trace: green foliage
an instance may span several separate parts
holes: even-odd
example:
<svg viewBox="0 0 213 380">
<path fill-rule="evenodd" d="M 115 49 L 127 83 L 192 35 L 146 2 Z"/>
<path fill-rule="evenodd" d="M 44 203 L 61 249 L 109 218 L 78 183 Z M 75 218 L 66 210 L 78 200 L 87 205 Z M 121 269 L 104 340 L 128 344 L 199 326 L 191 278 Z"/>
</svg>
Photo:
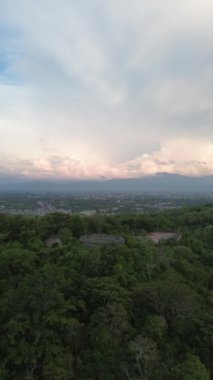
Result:
<svg viewBox="0 0 213 380">
<path fill-rule="evenodd" d="M 212 206 L 207 206 L 169 211 L 153 215 L 129 215 L 116 217 L 99 215 L 89 218 L 54 213 L 41 218 L 35 218 L 0 215 L 0 352 L 1 356 L 0 380 L 70 380 L 75 379 L 86 380 L 209 380 L 212 374 L 213 320 L 212 293 L 213 289 Z M 80 236 L 89 232 L 117 234 L 125 237 L 125 244 L 121 245 L 112 244 L 97 248 L 84 248 L 79 241 Z M 152 231 L 157 228 L 182 232 L 182 239 L 178 242 L 173 241 L 154 244 L 146 238 L 146 231 Z M 44 240 L 53 234 L 58 236 L 62 243 L 59 247 L 48 248 Z"/>
<path fill-rule="evenodd" d="M 180 371 L 180 379 L 183 380 L 210 380 L 210 378 L 209 374 L 207 370 L 203 364 L 197 356 L 191 354 L 187 354 L 185 359 L 182 364 Z"/>
</svg>

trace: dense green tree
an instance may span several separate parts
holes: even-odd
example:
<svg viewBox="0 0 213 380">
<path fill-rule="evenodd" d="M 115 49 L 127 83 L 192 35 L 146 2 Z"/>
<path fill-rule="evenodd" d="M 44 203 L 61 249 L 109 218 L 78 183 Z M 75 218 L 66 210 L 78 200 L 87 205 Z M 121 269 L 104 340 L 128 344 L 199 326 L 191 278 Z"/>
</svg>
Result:
<svg viewBox="0 0 213 380">
<path fill-rule="evenodd" d="M 197 356 L 191 354 L 187 354 L 186 357 L 181 366 L 179 378 L 182 380 L 210 380 L 209 372 L 207 370 L 203 364 Z"/>
<path fill-rule="evenodd" d="M 82 217 L 78 215 L 51 214 L 44 217 L 34 217 L 0 215 L 0 380 L 75 380 L 210 380 L 213 373 L 212 362 L 213 336 L 213 294 L 212 205 L 178 209 L 156 214 L 139 215 Z M 125 244 L 114 244 L 85 248 L 79 241 L 80 235 L 92 232 L 102 232 L 119 235 L 125 237 Z M 146 237 L 147 232 L 156 229 L 176 230 L 182 232 L 182 239 L 178 241 L 162 242 L 156 245 Z M 61 246 L 46 247 L 46 239 L 53 233 L 61 238 Z"/>
</svg>

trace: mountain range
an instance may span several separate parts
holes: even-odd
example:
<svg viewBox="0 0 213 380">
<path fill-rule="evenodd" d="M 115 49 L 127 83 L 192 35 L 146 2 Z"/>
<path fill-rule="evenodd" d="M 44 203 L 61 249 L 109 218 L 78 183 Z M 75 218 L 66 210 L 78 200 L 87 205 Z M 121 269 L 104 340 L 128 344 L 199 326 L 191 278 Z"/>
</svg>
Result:
<svg viewBox="0 0 213 380">
<path fill-rule="evenodd" d="M 2 177 L 0 175 L 0 191 L 3 192 L 85 192 L 89 191 L 94 192 L 104 191 L 108 192 L 112 191 L 117 192 L 165 192 L 213 192 L 213 176 L 196 177 L 192 177 L 175 174 L 160 173 L 155 175 L 138 178 L 110 179 L 111 180 L 83 180 L 79 181 L 73 180 L 54 180 L 49 181 L 45 180 L 26 180 L 14 178 Z"/>
</svg>

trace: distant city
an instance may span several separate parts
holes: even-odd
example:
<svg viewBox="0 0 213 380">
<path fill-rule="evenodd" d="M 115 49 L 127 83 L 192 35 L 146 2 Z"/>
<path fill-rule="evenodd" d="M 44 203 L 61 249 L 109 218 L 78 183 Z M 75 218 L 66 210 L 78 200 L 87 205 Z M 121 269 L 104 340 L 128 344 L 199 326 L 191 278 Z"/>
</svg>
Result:
<svg viewBox="0 0 213 380">
<path fill-rule="evenodd" d="M 155 194 L 149 193 L 127 192 L 79 192 L 67 194 L 61 193 L 14 193 L 0 193 L 0 213 L 4 213 L 16 215 L 29 215 L 42 216 L 51 213 L 56 212 L 72 214 L 80 214 L 88 217 L 97 214 L 108 215 L 131 214 L 141 214 L 149 212 L 159 212 L 163 210 L 175 209 L 180 207 L 205 204 L 213 201 L 213 193 L 178 193 L 172 192 Z"/>
</svg>

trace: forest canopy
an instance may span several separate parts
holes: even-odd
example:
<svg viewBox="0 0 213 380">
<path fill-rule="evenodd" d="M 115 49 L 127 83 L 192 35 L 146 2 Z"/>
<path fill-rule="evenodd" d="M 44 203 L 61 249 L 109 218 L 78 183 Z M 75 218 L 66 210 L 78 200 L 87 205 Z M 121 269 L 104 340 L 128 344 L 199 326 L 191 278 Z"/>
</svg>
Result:
<svg viewBox="0 0 213 380">
<path fill-rule="evenodd" d="M 55 213 L 40 217 L 14 216 L 0 214 L 0 352 L 1 356 L 0 371 L 0 379 L 5 380 L 122 380 L 210 380 L 213 372 L 211 356 L 213 345 L 213 204 L 167 211 L 153 214 L 110 216 L 95 215 L 89 218 L 80 216 Z M 123 237 L 123 244 L 113 243 L 87 247 L 81 244 L 80 236 L 92 234 L 106 234 Z M 155 231 L 178 232 L 182 238 L 177 241 L 171 239 L 155 244 L 148 238 L 148 234 Z M 53 236 L 57 238 L 53 244 L 48 245 L 46 240 Z"/>
</svg>

